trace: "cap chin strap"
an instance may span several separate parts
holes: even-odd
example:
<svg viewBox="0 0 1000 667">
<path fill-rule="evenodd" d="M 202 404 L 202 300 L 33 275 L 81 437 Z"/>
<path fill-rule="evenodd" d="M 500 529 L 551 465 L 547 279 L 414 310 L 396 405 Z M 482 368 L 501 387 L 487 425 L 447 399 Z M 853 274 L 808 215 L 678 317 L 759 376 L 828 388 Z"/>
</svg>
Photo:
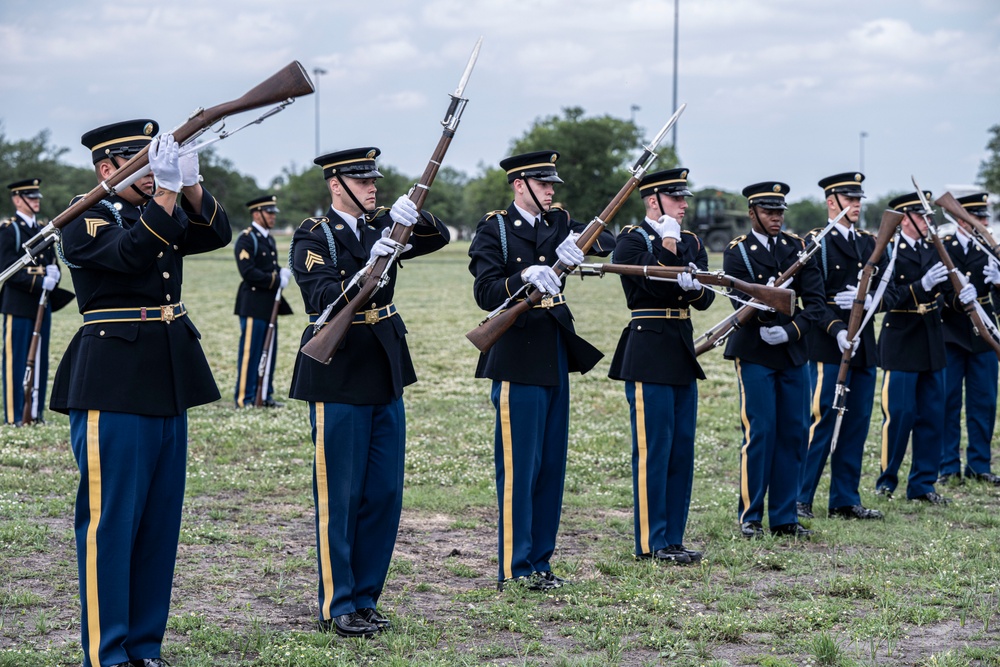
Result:
<svg viewBox="0 0 1000 667">
<path fill-rule="evenodd" d="M 752 215 L 752 219 L 761 229 L 761 233 L 770 238 L 776 238 L 777 235 L 771 236 L 768 232 L 759 218 L 757 204 L 750 204 L 750 211 Z"/>
<path fill-rule="evenodd" d="M 539 212 L 539 215 L 543 220 L 548 212 L 549 211 L 542 206 L 530 184 L 530 180 L 529 177 L 523 177 L 522 181 L 523 180 L 529 192 L 531 197 L 537 208 Z"/>
<path fill-rule="evenodd" d="M 666 215 L 664 207 L 662 201 L 661 196 L 662 198 L 662 193 L 658 190 L 655 192 L 656 196 L 657 204 L 659 208 L 660 212 L 660 217 Z"/>
<path fill-rule="evenodd" d="M 347 186 L 340 173 L 336 173 L 335 176 L 352 201 L 363 213 L 366 217 L 374 212 L 374 210 L 369 210 L 364 207 L 354 194 L 352 190 Z"/>
<path fill-rule="evenodd" d="M 129 187 L 142 198 L 143 202 L 147 202 L 153 198 L 153 196 L 146 193 L 139 189 L 135 183 L 132 183 Z M 120 167 L 117 156 L 109 153 L 108 156 L 117 171 Z"/>
</svg>

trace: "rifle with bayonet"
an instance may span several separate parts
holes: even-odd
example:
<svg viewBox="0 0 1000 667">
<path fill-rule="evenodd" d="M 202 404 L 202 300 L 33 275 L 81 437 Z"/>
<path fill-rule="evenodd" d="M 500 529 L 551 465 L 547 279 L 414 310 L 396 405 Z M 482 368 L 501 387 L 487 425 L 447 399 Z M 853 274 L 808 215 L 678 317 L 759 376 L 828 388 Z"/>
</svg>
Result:
<svg viewBox="0 0 1000 667">
<path fill-rule="evenodd" d="M 994 238 L 988 228 L 984 225 L 973 215 L 968 212 L 955 198 L 950 192 L 949 191 L 937 198 L 934 203 L 949 213 L 955 218 L 963 221 L 970 225 L 974 231 L 974 237 L 977 234 L 988 247 L 988 252 L 995 257 L 1000 257 L 1000 246 Z"/>
<path fill-rule="evenodd" d="M 837 413 L 831 443 L 831 454 L 835 451 L 844 414 L 846 410 L 847 393 L 851 390 L 847 386 L 847 375 L 850 369 L 850 364 L 860 340 L 864 323 L 865 305 L 870 289 L 871 280 L 885 251 L 893 237 L 904 215 L 894 210 L 885 210 L 875 240 L 875 245 L 860 274 L 855 299 L 852 305 L 848 321 L 847 336 L 850 346 L 843 351 L 839 367 L 832 407 Z M 877 311 L 879 304 L 873 299 L 870 308 Z"/>
<path fill-rule="evenodd" d="M 331 319 L 330 315 L 340 298 L 326 306 L 314 325 L 316 333 L 300 350 L 303 354 L 323 364 L 329 364 L 343 339 L 353 323 L 355 314 L 365 307 L 374 293 L 388 282 L 390 269 L 406 245 L 411 233 L 411 227 L 393 222 L 388 238 L 397 243 L 395 253 L 377 258 L 352 277 L 343 291 L 342 298 L 353 287 L 358 286 L 358 290 Z M 425 200 L 455 134 L 468 100 L 462 96 L 478 57 L 482 42 L 481 36 L 476 44 L 457 88 L 450 96 L 451 100 L 444 118 L 441 122 L 444 128 L 440 139 L 419 181 L 411 191 L 409 196 L 418 210 L 422 209 Z"/>
<path fill-rule="evenodd" d="M 645 146 L 642 154 L 630 169 L 631 176 L 599 216 L 593 218 L 577 239 L 576 244 L 584 254 L 588 252 L 607 225 L 625 203 L 657 156 L 655 151 L 663 137 L 677 121 L 687 105 L 682 103 L 649 145 Z M 542 302 L 545 295 L 526 282 L 521 288 L 490 313 L 477 327 L 466 334 L 466 338 L 470 340 L 482 353 L 486 353 L 513 324 L 520 315 Z M 570 272 L 574 268 L 558 261 L 551 267 L 559 278 Z M 516 300 L 515 306 L 507 307 Z"/>
<path fill-rule="evenodd" d="M 282 289 L 279 284 L 274 302 L 263 344 L 262 351 L 258 366 L 257 388 L 253 405 L 258 408 L 263 406 L 264 396 L 267 392 L 270 381 L 271 360 L 274 354 L 274 335 L 281 305 Z"/>
<path fill-rule="evenodd" d="M 36 385 L 36 368 L 41 339 L 41 331 L 48 302 L 49 291 L 44 289 L 40 296 L 27 357 L 23 382 L 23 408 L 21 425 L 30 425 L 34 420 L 33 408 L 38 396 Z"/>
<path fill-rule="evenodd" d="M 752 299 L 750 303 L 746 303 L 725 319 L 715 325 L 695 340 L 695 351 L 697 356 L 723 344 L 731 333 L 745 325 L 756 313 L 761 308 L 761 304 Z M 794 276 L 820 248 L 822 240 L 848 212 L 849 208 L 844 208 L 836 218 L 828 223 L 820 233 L 813 237 L 803 250 L 799 252 L 796 261 L 774 281 L 774 286 L 783 287 L 791 282 Z"/>
<path fill-rule="evenodd" d="M 175 140 L 182 145 L 181 154 L 195 152 L 252 124 L 257 124 L 292 103 L 295 98 L 315 92 L 313 85 L 301 64 L 294 61 L 237 99 L 208 108 L 197 108 L 185 122 L 172 131 Z M 77 218 L 103 198 L 126 188 L 148 174 L 148 146 L 146 146 L 87 194 L 74 200 L 70 206 L 54 218 L 34 236 L 22 244 L 25 254 L 0 274 L 0 286 L 20 269 L 34 263 L 39 254 L 58 240 L 58 230 Z M 255 120 L 235 130 L 212 129 L 229 116 L 259 108 L 271 104 L 278 105 Z M 198 143 L 193 143 L 199 136 L 210 129 L 216 133 L 217 137 Z"/>
<path fill-rule="evenodd" d="M 728 275 L 721 271 L 700 270 L 689 267 L 673 267 L 658 265 L 629 265 L 606 263 L 586 263 L 577 266 L 572 272 L 582 277 L 591 276 L 603 277 L 607 273 L 645 278 L 650 280 L 676 282 L 679 275 L 687 273 L 701 283 L 741 291 L 769 308 L 786 315 L 792 315 L 796 297 L 794 290 L 747 282 Z"/>
</svg>

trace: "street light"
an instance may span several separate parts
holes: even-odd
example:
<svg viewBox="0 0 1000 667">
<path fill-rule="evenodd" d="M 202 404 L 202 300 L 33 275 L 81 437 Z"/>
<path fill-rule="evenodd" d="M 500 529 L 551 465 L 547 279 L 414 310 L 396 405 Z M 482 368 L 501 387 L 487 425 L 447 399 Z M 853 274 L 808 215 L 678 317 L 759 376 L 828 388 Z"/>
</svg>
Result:
<svg viewBox="0 0 1000 667">
<path fill-rule="evenodd" d="M 640 111 L 641 107 L 636 104 L 632 104 L 630 108 L 631 113 L 631 117 L 630 119 L 633 126 L 635 123 L 636 112 Z"/>
<path fill-rule="evenodd" d="M 320 94 L 319 77 L 329 72 L 325 69 L 316 66 L 313 70 L 315 81 L 315 151 L 314 155 L 317 156 L 320 154 Z"/>
<path fill-rule="evenodd" d="M 864 141 L 868 134 L 868 133 L 862 130 L 859 134 L 859 172 L 864 175 Z M 861 202 L 859 206 L 859 222 L 862 228 L 867 228 L 867 222 L 864 217 L 864 199 L 861 199 Z"/>
<path fill-rule="evenodd" d="M 673 48 L 673 108 L 675 112 L 678 107 L 678 47 L 679 25 L 679 0 L 675 0 L 674 5 L 674 25 Z M 672 130 L 672 147 L 676 157 L 677 151 L 677 123 L 675 123 Z"/>
</svg>

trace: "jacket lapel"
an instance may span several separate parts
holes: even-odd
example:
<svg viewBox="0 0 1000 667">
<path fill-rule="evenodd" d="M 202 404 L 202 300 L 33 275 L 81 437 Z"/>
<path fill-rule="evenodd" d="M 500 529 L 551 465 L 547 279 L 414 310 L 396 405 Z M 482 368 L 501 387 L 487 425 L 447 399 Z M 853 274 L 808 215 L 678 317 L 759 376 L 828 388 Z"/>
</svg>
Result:
<svg viewBox="0 0 1000 667">
<path fill-rule="evenodd" d="M 367 261 L 367 253 L 365 249 L 346 222 L 338 213 L 331 208 L 328 215 L 335 239 L 354 257 L 361 261 Z"/>
</svg>

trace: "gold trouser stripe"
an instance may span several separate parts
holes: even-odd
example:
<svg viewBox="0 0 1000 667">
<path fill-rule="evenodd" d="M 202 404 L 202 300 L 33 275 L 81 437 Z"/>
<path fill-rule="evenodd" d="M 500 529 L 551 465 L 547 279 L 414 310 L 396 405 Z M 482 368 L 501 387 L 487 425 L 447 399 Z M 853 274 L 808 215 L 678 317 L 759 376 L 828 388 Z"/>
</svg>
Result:
<svg viewBox="0 0 1000 667">
<path fill-rule="evenodd" d="M 86 576 L 87 620 L 89 640 L 87 649 L 93 666 L 101 664 L 99 658 L 100 641 L 101 635 L 97 561 L 97 532 L 102 512 L 102 486 L 99 432 L 100 410 L 89 410 L 87 418 L 86 449 L 90 515 L 86 540 Z"/>
<path fill-rule="evenodd" d="M 503 570 L 505 579 L 512 578 L 513 524 L 513 458 L 509 399 L 510 383 L 504 380 L 501 384 L 500 403 L 501 434 L 504 454 L 503 524 L 503 537 L 504 555 Z"/>
<path fill-rule="evenodd" d="M 888 408 L 889 384 L 891 371 L 885 370 L 882 390 L 881 395 L 881 402 L 884 419 L 882 427 L 881 458 L 881 471 L 885 472 L 889 463 L 889 453 L 888 428 L 891 420 L 891 416 Z"/>
<path fill-rule="evenodd" d="M 331 608 L 334 592 L 329 537 L 329 528 L 330 516 L 325 455 L 325 404 L 318 401 L 315 405 L 316 423 L 315 450 L 315 460 L 317 487 L 317 505 L 321 579 L 322 577 L 325 603 L 321 611 L 321 619 L 331 619 Z"/>
<path fill-rule="evenodd" d="M 817 380 L 817 385 L 812 398 L 812 414 L 813 420 L 809 430 L 809 435 L 807 449 L 811 448 L 815 431 L 822 417 L 820 406 L 820 402 L 824 378 L 824 368 L 825 364 L 821 363 L 817 363 L 817 369 L 818 373 Z"/>
<path fill-rule="evenodd" d="M 3 360 L 6 378 L 4 390 L 5 394 L 6 418 L 7 423 L 15 423 L 14 412 L 13 373 L 13 347 L 12 340 L 13 316 L 9 314 L 5 316 L 5 333 L 4 356 Z"/>
<path fill-rule="evenodd" d="M 742 372 L 740 360 L 736 358 L 735 365 L 736 363 L 737 376 L 740 393 L 740 406 L 741 419 L 744 431 L 744 443 L 741 449 L 741 495 L 744 507 L 744 511 L 740 518 L 741 523 L 749 508 L 751 501 L 749 493 L 748 478 L 748 448 L 751 436 L 750 429 L 750 424 L 746 410 L 746 398 L 745 387 L 742 378 Z"/>
<path fill-rule="evenodd" d="M 247 317 L 244 332 L 244 343 L 242 357 L 242 361 L 238 373 L 238 390 L 237 403 L 238 407 L 244 407 L 244 399 L 246 387 L 253 328 L 253 318 Z"/>
<path fill-rule="evenodd" d="M 651 553 L 649 542 L 649 518 L 647 484 L 647 444 L 645 427 L 643 386 L 641 382 L 635 382 L 635 391 L 636 431 L 638 453 L 637 480 L 638 492 L 637 496 L 638 502 L 640 537 L 640 546 L 643 554 Z"/>
</svg>

